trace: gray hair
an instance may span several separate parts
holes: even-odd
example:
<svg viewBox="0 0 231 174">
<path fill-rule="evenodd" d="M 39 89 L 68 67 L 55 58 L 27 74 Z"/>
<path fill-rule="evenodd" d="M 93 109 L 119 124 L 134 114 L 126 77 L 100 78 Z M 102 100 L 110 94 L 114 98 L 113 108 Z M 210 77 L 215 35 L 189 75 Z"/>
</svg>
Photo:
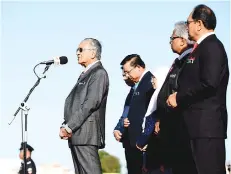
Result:
<svg viewBox="0 0 231 174">
<path fill-rule="evenodd" d="M 187 24 L 183 21 L 180 21 L 176 23 L 175 24 L 174 28 L 175 34 L 176 35 L 185 39 L 189 45 L 193 45 L 194 43 L 194 41 L 189 40 L 189 37 L 187 28 Z"/>
<path fill-rule="evenodd" d="M 86 38 L 82 41 L 89 41 L 90 44 L 93 48 L 94 49 L 96 50 L 96 57 L 99 61 L 101 58 L 102 48 L 101 44 L 97 39 L 91 38 Z"/>
</svg>

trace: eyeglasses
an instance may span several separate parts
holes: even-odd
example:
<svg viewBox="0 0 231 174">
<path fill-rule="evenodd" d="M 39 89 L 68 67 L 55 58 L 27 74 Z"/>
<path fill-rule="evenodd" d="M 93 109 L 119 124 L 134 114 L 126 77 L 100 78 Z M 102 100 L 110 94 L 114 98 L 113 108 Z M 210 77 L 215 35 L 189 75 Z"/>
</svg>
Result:
<svg viewBox="0 0 231 174">
<path fill-rule="evenodd" d="M 124 75 L 130 75 L 130 74 L 132 71 L 133 70 L 137 67 L 136 66 L 134 67 L 130 70 L 126 72 L 127 71 L 123 71 Z"/>
<path fill-rule="evenodd" d="M 185 21 L 185 24 L 188 25 L 193 22 L 195 22 L 195 20 L 191 20 L 193 21 Z"/>
<path fill-rule="evenodd" d="M 170 38 L 170 42 L 171 42 L 175 39 L 178 38 L 182 38 L 178 36 L 171 36 Z"/>
<path fill-rule="evenodd" d="M 79 50 L 80 53 L 86 50 L 95 50 L 93 49 L 81 48 L 77 48 L 76 52 L 78 52 Z"/>
</svg>

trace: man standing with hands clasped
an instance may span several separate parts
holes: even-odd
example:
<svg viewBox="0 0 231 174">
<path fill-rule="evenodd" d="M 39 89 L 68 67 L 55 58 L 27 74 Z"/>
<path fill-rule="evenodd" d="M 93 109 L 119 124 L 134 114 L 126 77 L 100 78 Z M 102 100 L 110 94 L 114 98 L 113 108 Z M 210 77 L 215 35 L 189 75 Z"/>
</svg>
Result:
<svg viewBox="0 0 231 174">
<path fill-rule="evenodd" d="M 100 43 L 98 40 L 91 38 L 85 38 L 79 45 L 76 52 L 78 59 L 79 64 L 85 67 L 83 72 L 78 79 L 77 82 L 66 99 L 65 103 L 64 114 L 64 122 L 60 130 L 60 138 L 64 139 L 68 139 L 69 148 L 70 148 L 74 164 L 76 174 L 100 174 L 102 173 L 100 161 L 98 153 L 98 149 L 104 148 L 105 144 L 105 115 L 107 99 L 109 87 L 109 82 L 108 75 L 106 71 L 103 67 L 100 61 L 102 48 Z"/>
<path fill-rule="evenodd" d="M 225 174 L 225 140 L 227 137 L 227 119 L 226 98 L 226 94 L 229 76 L 228 59 L 223 45 L 219 39 L 216 36 L 214 32 L 216 25 L 216 17 L 213 11 L 205 5 L 197 5 L 188 17 L 187 22 L 189 35 L 192 40 L 196 41 L 196 46 L 189 57 L 178 81 L 179 83 L 179 88 L 177 92 L 169 96 L 166 102 L 170 106 L 174 108 L 179 107 L 182 111 L 187 129 L 190 137 L 191 148 L 193 157 L 195 162 L 196 168 L 198 174 Z"/>
<path fill-rule="evenodd" d="M 123 67 L 121 67 L 122 71 L 122 73 L 123 79 L 126 84 L 126 85 L 130 87 L 130 90 L 127 96 L 124 104 L 124 108 L 122 114 L 122 115 L 119 120 L 115 128 L 114 129 L 113 133 L 115 138 L 118 142 L 122 142 L 123 141 L 123 137 L 124 129 L 125 129 L 123 123 L 124 125 L 124 120 L 127 116 L 127 114 L 129 110 L 129 105 L 132 98 L 134 88 L 133 90 L 133 88 L 135 84 L 130 78 L 128 78 L 124 72 Z"/>
<path fill-rule="evenodd" d="M 131 98 L 129 102 L 129 109 L 127 113 L 122 115 L 124 129 L 123 136 L 123 146 L 125 149 L 125 155 L 127 163 L 128 174 L 141 174 L 144 167 L 143 158 L 143 152 L 136 148 L 136 143 L 137 139 L 142 132 L 142 126 L 143 120 L 153 93 L 155 90 L 152 85 L 151 80 L 153 76 L 151 72 L 147 70 L 145 64 L 141 58 L 137 53 L 128 55 L 122 60 L 121 65 L 126 76 L 134 82 L 134 85 L 130 92 Z M 140 150 L 146 150 L 144 148 Z"/>
</svg>

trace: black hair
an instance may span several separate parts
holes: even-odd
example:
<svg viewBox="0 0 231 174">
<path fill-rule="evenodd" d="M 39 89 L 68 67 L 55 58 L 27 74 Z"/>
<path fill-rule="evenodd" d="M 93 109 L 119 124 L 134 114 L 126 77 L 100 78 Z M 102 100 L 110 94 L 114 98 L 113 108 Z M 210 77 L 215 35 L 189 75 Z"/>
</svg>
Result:
<svg viewBox="0 0 231 174">
<path fill-rule="evenodd" d="M 138 65 L 144 68 L 145 68 L 145 64 L 141 58 L 140 55 L 136 54 L 131 54 L 129 55 L 128 55 L 124 58 L 120 64 L 122 66 L 128 62 L 130 61 L 130 64 L 132 67 L 136 67 Z"/>
<path fill-rule="evenodd" d="M 212 9 L 207 6 L 203 4 L 199 4 L 201 5 L 197 5 L 194 9 L 193 13 L 192 14 L 192 19 L 195 21 L 201 20 L 206 29 L 211 30 L 211 29 L 214 30 L 216 26 L 216 18 L 215 14 Z"/>
</svg>

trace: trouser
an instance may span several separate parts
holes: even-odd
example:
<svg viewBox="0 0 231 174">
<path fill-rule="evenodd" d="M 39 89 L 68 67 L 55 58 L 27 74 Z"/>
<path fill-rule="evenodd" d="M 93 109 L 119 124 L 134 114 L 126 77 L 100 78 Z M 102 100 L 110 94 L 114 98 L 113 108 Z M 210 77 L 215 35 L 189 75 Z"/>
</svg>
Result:
<svg viewBox="0 0 231 174">
<path fill-rule="evenodd" d="M 101 165 L 98 153 L 98 147 L 92 145 L 78 146 L 73 146 L 71 145 L 70 147 L 74 165 L 75 170 L 75 174 L 102 174 Z"/>
<path fill-rule="evenodd" d="M 226 174 L 225 163 L 225 141 L 226 140 L 217 138 L 218 139 L 212 138 L 205 138 L 201 139 L 195 139 L 191 140 L 191 144 L 192 154 L 196 165 L 197 173 L 198 174 Z"/>
<path fill-rule="evenodd" d="M 127 163 L 127 166 L 128 174 L 142 174 L 142 170 L 143 158 L 142 152 L 135 147 L 132 147 L 128 145 L 125 148 L 125 155 Z"/>
</svg>

